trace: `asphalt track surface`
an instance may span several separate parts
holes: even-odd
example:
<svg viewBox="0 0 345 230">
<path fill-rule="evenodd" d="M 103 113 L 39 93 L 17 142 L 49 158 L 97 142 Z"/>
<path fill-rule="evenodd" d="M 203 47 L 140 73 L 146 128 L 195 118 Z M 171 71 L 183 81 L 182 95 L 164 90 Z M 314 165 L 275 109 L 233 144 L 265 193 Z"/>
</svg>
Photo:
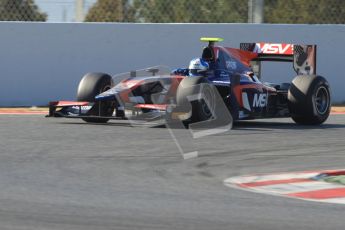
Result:
<svg viewBox="0 0 345 230">
<path fill-rule="evenodd" d="M 311 229 L 345 229 L 345 205 L 311 202 L 248 192 L 223 186 L 223 180 L 229 177 L 246 174 L 345 168 L 345 115 L 332 115 L 324 126 L 316 127 L 297 126 L 289 119 L 283 119 L 241 122 L 230 132 L 196 140 L 200 157 L 184 161 L 166 128 L 132 127 L 113 123 L 106 125 L 86 124 L 78 120 L 44 118 L 40 115 L 0 115 L 0 230 L 81 229 L 85 230 L 122 229 L 192 229 L 201 230 L 234 229 L 238 230 L 257 229 L 267 230 L 296 229 L 302 230 Z"/>
</svg>

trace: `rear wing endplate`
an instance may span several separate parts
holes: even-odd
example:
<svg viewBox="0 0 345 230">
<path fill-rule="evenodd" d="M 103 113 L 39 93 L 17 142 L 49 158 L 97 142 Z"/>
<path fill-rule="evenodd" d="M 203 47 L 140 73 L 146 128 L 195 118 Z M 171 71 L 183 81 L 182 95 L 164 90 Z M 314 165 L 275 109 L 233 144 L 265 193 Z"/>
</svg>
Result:
<svg viewBox="0 0 345 230">
<path fill-rule="evenodd" d="M 254 72 L 258 72 L 260 75 L 260 61 L 272 61 L 289 62 L 293 62 L 293 67 L 298 75 L 316 75 L 316 45 L 285 44 L 283 43 L 265 43 L 261 42 L 259 43 L 241 43 L 239 49 L 252 52 L 258 54 L 256 58 L 252 59 L 252 62 L 251 62 Z"/>
</svg>

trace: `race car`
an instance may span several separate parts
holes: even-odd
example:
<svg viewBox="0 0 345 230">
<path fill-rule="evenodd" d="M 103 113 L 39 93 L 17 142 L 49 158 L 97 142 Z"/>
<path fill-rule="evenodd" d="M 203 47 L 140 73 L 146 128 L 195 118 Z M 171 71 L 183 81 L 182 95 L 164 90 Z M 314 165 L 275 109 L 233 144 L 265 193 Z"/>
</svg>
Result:
<svg viewBox="0 0 345 230">
<path fill-rule="evenodd" d="M 325 78 L 316 74 L 316 45 L 303 45 L 276 43 L 240 43 L 240 49 L 218 46 L 215 42 L 222 42 L 223 38 L 200 38 L 204 42 L 208 42 L 207 46 L 203 48 L 201 56 L 193 67 L 178 69 L 171 72 L 167 68 L 155 67 L 113 76 L 102 73 L 88 73 L 81 80 L 78 88 L 77 101 L 56 101 L 49 104 L 49 117 L 80 118 L 87 122 L 106 122 L 111 119 L 127 119 L 130 110 L 132 116 L 143 115 L 148 119 L 166 118 L 183 120 L 187 124 L 219 118 L 225 114 L 224 110 L 217 110 L 217 108 L 226 107 L 233 120 L 241 120 L 265 118 L 291 117 L 297 124 L 314 125 L 322 124 L 329 116 L 331 104 L 331 96 L 329 84 Z M 263 61 L 280 62 L 291 62 L 297 75 L 290 83 L 262 83 L 261 65 Z M 202 65 L 206 66 L 199 75 L 192 74 Z"/>
</svg>

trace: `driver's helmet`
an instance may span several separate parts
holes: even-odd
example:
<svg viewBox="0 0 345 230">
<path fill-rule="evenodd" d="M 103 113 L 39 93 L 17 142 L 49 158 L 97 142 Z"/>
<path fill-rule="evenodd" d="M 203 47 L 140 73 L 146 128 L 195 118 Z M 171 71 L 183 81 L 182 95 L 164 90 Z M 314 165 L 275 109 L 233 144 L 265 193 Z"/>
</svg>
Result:
<svg viewBox="0 0 345 230">
<path fill-rule="evenodd" d="M 204 60 L 201 58 L 196 58 L 192 60 L 191 59 L 189 66 L 189 76 L 204 76 L 209 68 L 209 64 Z"/>
</svg>

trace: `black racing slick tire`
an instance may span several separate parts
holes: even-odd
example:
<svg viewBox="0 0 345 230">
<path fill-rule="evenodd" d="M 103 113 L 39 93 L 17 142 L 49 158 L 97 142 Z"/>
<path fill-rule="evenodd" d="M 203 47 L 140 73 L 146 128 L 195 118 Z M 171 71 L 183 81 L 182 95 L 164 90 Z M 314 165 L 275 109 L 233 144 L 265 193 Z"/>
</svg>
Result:
<svg viewBox="0 0 345 230">
<path fill-rule="evenodd" d="M 208 83 L 207 79 L 204 77 L 185 77 L 181 82 L 177 90 L 176 96 L 177 108 L 178 111 L 188 114 L 184 120 L 185 124 L 191 123 L 208 120 L 212 118 L 212 111 L 214 111 L 215 103 L 215 92 L 216 88 L 212 85 Z M 203 95 L 204 98 L 200 99 L 195 95 Z M 209 106 L 207 104 L 205 100 L 209 101 L 208 102 Z M 196 97 L 196 98 L 187 98 L 190 97 Z"/>
<path fill-rule="evenodd" d="M 329 116 L 331 107 L 331 95 L 329 83 L 327 81 L 324 77 L 312 75 L 301 75 L 294 78 L 289 89 L 288 94 L 288 105 L 291 117 L 296 123 L 304 125 L 317 125 L 321 124 L 326 121 Z"/>
<path fill-rule="evenodd" d="M 82 118 L 85 122 L 100 123 L 105 123 L 110 120 L 107 118 L 101 118 L 102 117 L 107 117 L 112 116 L 115 108 L 115 103 L 112 101 L 95 101 L 95 97 L 99 94 L 108 90 L 113 86 L 113 81 L 111 76 L 107 74 L 101 73 L 88 73 L 83 77 L 78 86 L 77 99 L 79 101 L 96 102 L 90 110 L 89 110 L 87 115 L 92 116 L 101 116 L 99 117 Z"/>
</svg>

